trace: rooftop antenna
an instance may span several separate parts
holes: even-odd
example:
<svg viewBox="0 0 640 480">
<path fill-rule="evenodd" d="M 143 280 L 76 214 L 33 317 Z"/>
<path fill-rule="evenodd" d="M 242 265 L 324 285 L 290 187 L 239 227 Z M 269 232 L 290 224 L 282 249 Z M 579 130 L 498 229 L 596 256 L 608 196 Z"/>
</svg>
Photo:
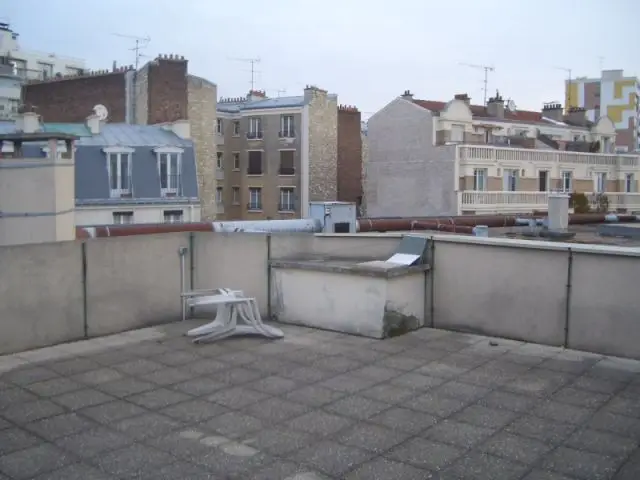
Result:
<svg viewBox="0 0 640 480">
<path fill-rule="evenodd" d="M 599 70 L 599 71 L 600 76 L 603 69 L 603 66 L 605 57 L 603 56 L 598 56 Z"/>
<path fill-rule="evenodd" d="M 571 68 L 561 67 L 553 67 L 557 70 L 561 70 L 566 72 L 568 76 L 568 87 L 571 87 L 570 86 L 572 82 L 572 70 Z M 572 88 L 567 88 L 567 92 L 566 103 L 565 108 L 567 112 L 573 105 L 572 104 L 571 89 Z"/>
<path fill-rule="evenodd" d="M 488 72 L 495 72 L 495 67 L 486 65 L 481 65 L 464 63 L 460 63 L 460 65 L 472 68 L 484 70 L 483 93 L 484 94 L 483 103 L 486 107 L 487 104 L 488 84 Z"/>
<path fill-rule="evenodd" d="M 251 91 L 255 90 L 255 77 L 258 72 L 255 68 L 256 65 L 261 62 L 261 59 L 258 57 L 254 58 L 230 58 L 230 60 L 239 61 L 251 64 Z"/>
<path fill-rule="evenodd" d="M 116 33 L 111 34 L 113 35 L 135 41 L 135 47 L 128 49 L 135 53 L 135 65 L 136 71 L 139 66 L 139 62 L 140 58 L 144 56 L 141 52 L 141 50 L 147 47 L 151 40 L 149 36 L 141 37 L 132 35 L 128 35 Z"/>
</svg>

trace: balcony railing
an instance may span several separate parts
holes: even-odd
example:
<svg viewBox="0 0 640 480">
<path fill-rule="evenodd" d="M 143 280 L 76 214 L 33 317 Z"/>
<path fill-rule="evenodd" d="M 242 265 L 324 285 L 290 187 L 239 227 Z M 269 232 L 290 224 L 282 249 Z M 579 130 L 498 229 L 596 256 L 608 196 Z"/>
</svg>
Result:
<svg viewBox="0 0 640 480">
<path fill-rule="evenodd" d="M 295 130 L 294 128 L 290 128 L 279 132 L 279 137 L 282 138 L 294 138 L 295 136 Z"/>
<path fill-rule="evenodd" d="M 524 213 L 536 210 L 545 210 L 548 204 L 548 198 L 549 192 L 497 191 L 463 191 L 458 193 L 458 213 L 465 211 L 472 211 L 486 213 Z M 600 194 L 590 192 L 585 194 L 590 202 L 591 206 L 595 209 L 598 203 L 597 195 L 605 195 L 608 201 L 610 211 L 623 210 L 630 212 L 640 211 L 640 193 L 604 192 Z"/>
<path fill-rule="evenodd" d="M 295 211 L 295 206 L 294 202 L 286 202 L 284 203 L 279 203 L 278 206 L 278 211 L 285 212 L 291 212 Z"/>
<path fill-rule="evenodd" d="M 263 132 L 261 131 L 249 131 L 251 132 L 247 132 L 246 137 L 251 140 L 258 140 L 263 138 Z"/>
<path fill-rule="evenodd" d="M 499 162 L 551 162 L 567 164 L 624 167 L 640 167 L 640 156 L 636 155 L 588 153 L 534 149 L 503 148 L 490 146 L 468 145 L 457 145 L 458 158 L 463 162 L 476 162 L 480 161 Z"/>
<path fill-rule="evenodd" d="M 295 168 L 293 167 L 280 167 L 278 171 L 278 175 L 285 176 L 290 176 L 295 175 Z"/>
</svg>

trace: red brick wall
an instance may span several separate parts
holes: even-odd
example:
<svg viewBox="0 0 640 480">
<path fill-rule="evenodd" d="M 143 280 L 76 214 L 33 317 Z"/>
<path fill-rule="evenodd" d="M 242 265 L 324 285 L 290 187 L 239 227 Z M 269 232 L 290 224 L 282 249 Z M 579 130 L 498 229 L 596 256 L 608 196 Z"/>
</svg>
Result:
<svg viewBox="0 0 640 480">
<path fill-rule="evenodd" d="M 148 82 L 148 124 L 163 123 L 188 118 L 188 87 L 187 83 L 188 61 L 182 57 L 168 58 L 164 55 L 149 65 Z"/>
<path fill-rule="evenodd" d="M 338 201 L 357 202 L 361 199 L 363 194 L 362 189 L 362 149 L 361 126 L 361 113 L 354 107 L 350 107 L 340 106 L 338 110 L 338 137 L 337 196 Z"/>
<path fill-rule="evenodd" d="M 44 122 L 84 122 L 87 117 L 92 114 L 94 105 L 103 104 L 109 109 L 109 122 L 124 122 L 126 113 L 125 98 L 125 71 L 120 71 L 87 76 L 71 77 L 27 84 L 25 88 L 24 101 L 26 105 L 34 106 Z"/>
</svg>

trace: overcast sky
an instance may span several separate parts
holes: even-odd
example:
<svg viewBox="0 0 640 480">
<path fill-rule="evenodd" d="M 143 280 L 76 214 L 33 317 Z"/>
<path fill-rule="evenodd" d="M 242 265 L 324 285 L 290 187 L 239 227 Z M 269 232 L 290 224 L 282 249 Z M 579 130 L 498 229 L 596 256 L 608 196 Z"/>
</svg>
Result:
<svg viewBox="0 0 640 480">
<path fill-rule="evenodd" d="M 419 99 L 448 100 L 456 93 L 468 92 L 474 102 L 482 103 L 483 70 L 458 65 L 464 63 L 493 65 L 496 71 L 489 74 L 489 94 L 498 88 L 503 97 L 513 99 L 519 108 L 539 110 L 543 102 L 562 99 L 566 72 L 556 67 L 571 68 L 574 76 L 596 76 L 601 65 L 605 69 L 620 68 L 633 75 L 640 74 L 639 0 L 584 0 L 575 3 L 568 0 L 459 0 L 455 1 L 411 0 L 228 0 L 0 0 L 0 16 L 8 18 L 20 37 L 22 47 L 84 58 L 91 69 L 110 68 L 114 59 L 120 64 L 134 64 L 133 41 L 113 34 L 150 37 L 143 62 L 161 53 L 176 53 L 189 58 L 190 71 L 217 83 L 222 96 L 241 96 L 249 90 L 250 64 L 231 59 L 260 57 L 256 86 L 277 97 L 279 90 L 286 90 L 285 95 L 299 95 L 305 84 L 314 84 L 338 94 L 340 103 L 357 105 L 363 112 L 374 112 L 409 88 Z"/>
</svg>

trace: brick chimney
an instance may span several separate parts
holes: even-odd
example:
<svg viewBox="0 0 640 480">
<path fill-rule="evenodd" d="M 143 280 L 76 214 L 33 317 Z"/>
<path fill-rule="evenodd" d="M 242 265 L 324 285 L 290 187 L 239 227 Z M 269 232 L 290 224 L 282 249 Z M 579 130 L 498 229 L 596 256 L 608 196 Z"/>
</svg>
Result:
<svg viewBox="0 0 640 480">
<path fill-rule="evenodd" d="M 557 102 L 550 102 L 544 104 L 542 110 L 542 116 L 559 122 L 563 122 L 563 108 L 561 104 Z"/>
<path fill-rule="evenodd" d="M 406 100 L 413 101 L 413 94 L 409 91 L 411 90 L 405 90 L 402 96 L 400 97 Z"/>
<path fill-rule="evenodd" d="M 578 107 L 571 107 L 566 117 L 567 122 L 575 125 L 582 126 L 586 126 L 587 122 L 586 111 L 584 108 Z"/>
<path fill-rule="evenodd" d="M 454 97 L 454 99 L 463 101 L 468 105 L 470 105 L 471 99 L 466 92 L 461 94 L 456 94 Z"/>
<path fill-rule="evenodd" d="M 500 118 L 504 118 L 504 112 L 505 108 L 503 99 L 500 95 L 498 91 L 496 91 L 496 96 L 489 98 L 487 105 L 487 112 L 490 117 Z"/>
</svg>

